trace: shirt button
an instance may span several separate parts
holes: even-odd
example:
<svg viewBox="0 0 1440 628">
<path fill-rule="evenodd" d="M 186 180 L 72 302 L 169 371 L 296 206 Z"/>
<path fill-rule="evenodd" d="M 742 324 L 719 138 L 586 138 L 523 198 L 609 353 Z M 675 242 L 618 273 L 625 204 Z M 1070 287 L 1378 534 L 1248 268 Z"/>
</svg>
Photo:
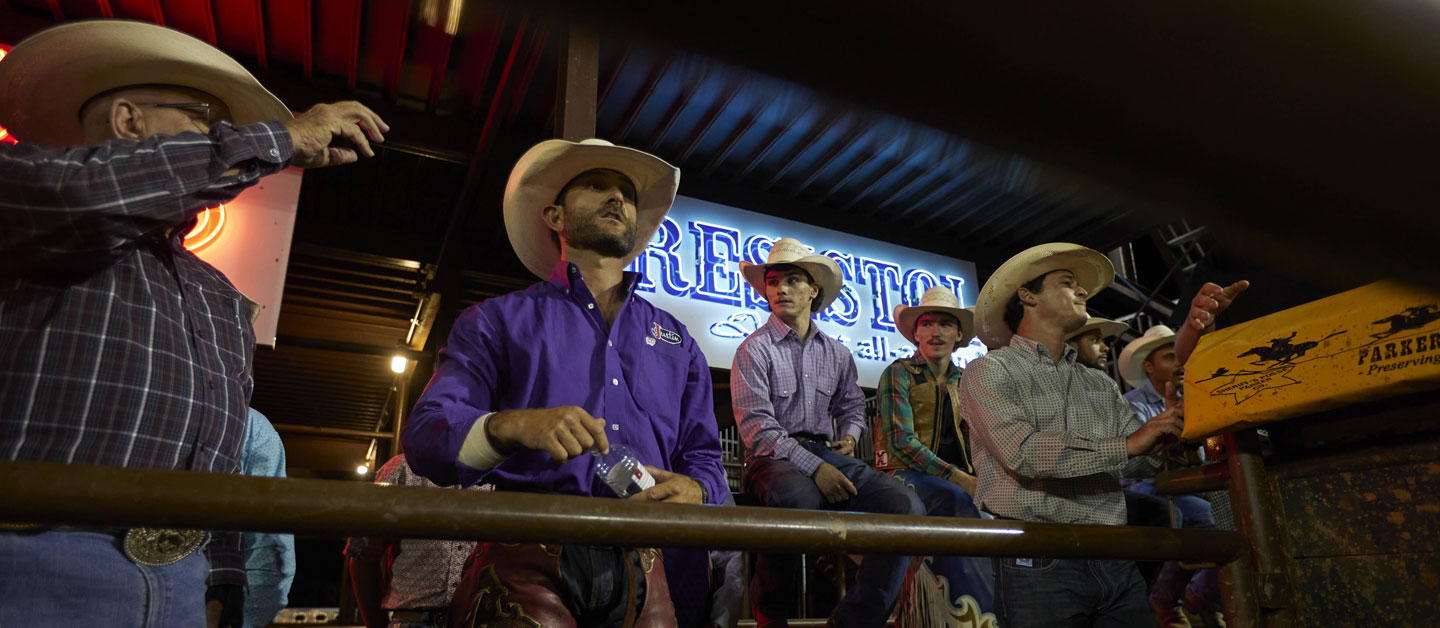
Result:
<svg viewBox="0 0 1440 628">
<path fill-rule="evenodd" d="M 612 431 L 619 431 L 620 427 L 618 424 L 612 424 L 611 427 Z"/>
<path fill-rule="evenodd" d="M 592 303 L 588 304 L 587 305 L 587 309 L 594 309 L 594 304 Z"/>
<path fill-rule="evenodd" d="M 612 378 L 612 385 L 614 385 L 618 386 L 618 379 L 614 378 Z"/>
<path fill-rule="evenodd" d="M 271 148 L 269 151 L 270 156 L 275 157 L 279 156 L 279 151 L 275 148 Z"/>
<path fill-rule="evenodd" d="M 613 347 L 613 341 L 607 341 L 607 346 L 609 346 Z"/>
</svg>

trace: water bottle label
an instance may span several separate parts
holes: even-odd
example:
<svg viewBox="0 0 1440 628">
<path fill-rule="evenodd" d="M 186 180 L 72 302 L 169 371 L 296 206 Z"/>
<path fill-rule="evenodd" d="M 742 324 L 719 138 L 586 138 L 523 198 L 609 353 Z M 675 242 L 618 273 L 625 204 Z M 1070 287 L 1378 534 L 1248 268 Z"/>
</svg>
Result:
<svg viewBox="0 0 1440 628">
<path fill-rule="evenodd" d="M 634 482 L 639 485 L 641 491 L 649 489 L 655 485 L 655 481 L 653 477 L 644 466 L 637 466 L 634 470 Z"/>
</svg>

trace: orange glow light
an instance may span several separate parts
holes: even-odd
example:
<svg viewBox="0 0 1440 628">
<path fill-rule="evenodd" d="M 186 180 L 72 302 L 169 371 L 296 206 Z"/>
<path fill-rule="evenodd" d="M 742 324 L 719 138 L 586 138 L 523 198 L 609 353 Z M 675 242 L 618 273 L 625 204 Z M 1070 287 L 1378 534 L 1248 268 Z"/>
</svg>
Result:
<svg viewBox="0 0 1440 628">
<path fill-rule="evenodd" d="M 225 206 L 222 204 L 215 207 L 208 208 L 199 215 L 196 226 L 184 237 L 184 245 L 186 249 L 194 252 L 206 247 L 218 237 L 225 224 Z"/>
<path fill-rule="evenodd" d="M 0 126 L 0 142 L 14 144 L 18 143 L 16 139 L 8 133 L 8 131 L 2 126 Z M 4 59 L 10 47 L 2 44 L 0 44 L 0 60 Z"/>
</svg>

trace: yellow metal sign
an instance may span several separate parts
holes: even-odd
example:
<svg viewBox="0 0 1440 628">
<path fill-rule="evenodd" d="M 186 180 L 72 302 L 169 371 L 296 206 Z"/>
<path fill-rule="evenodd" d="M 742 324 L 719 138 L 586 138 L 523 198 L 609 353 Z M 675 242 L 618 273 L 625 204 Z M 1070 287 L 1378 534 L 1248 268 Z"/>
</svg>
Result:
<svg viewBox="0 0 1440 628">
<path fill-rule="evenodd" d="M 1440 386 L 1440 295 L 1397 282 L 1382 281 L 1205 335 L 1186 366 L 1184 390 L 1185 422 L 1184 438 L 1195 439 L 1342 406 Z"/>
</svg>

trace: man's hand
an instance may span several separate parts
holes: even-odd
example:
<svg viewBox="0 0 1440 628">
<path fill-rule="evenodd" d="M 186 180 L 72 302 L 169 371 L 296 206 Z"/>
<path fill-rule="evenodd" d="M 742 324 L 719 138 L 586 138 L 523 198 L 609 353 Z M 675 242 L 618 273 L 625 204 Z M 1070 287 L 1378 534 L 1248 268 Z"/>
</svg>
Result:
<svg viewBox="0 0 1440 628">
<path fill-rule="evenodd" d="M 813 475 L 813 479 L 826 499 L 828 503 L 837 503 L 848 499 L 856 495 L 857 491 L 852 482 L 836 467 L 828 463 L 822 462 Z"/>
<path fill-rule="evenodd" d="M 955 467 L 947 479 L 973 497 L 977 486 L 977 478 Z"/>
<path fill-rule="evenodd" d="M 563 406 L 554 408 L 509 410 L 497 413 L 490 418 L 486 426 L 486 433 L 499 448 L 512 450 L 519 447 L 549 452 L 558 464 L 594 448 L 609 453 L 608 440 L 604 432 L 605 421 L 593 417 L 584 409 L 574 406 Z"/>
<path fill-rule="evenodd" d="M 685 475 L 664 470 L 648 465 L 644 465 L 657 482 L 654 486 L 630 497 L 631 500 L 653 501 L 696 504 L 702 504 L 702 491 L 697 481 Z"/>
<path fill-rule="evenodd" d="M 831 444 L 831 450 L 841 455 L 849 456 L 853 454 L 856 444 L 854 437 L 850 435 L 845 435 L 841 440 Z"/>
<path fill-rule="evenodd" d="M 1215 322 L 1215 317 L 1229 308 L 1237 296 L 1250 286 L 1248 280 L 1241 280 L 1225 288 L 1213 283 L 1205 283 L 1197 293 L 1193 300 L 1185 322 L 1176 335 L 1175 354 L 1177 364 L 1183 365 L 1193 351 L 1201 334 Z"/>
<path fill-rule="evenodd" d="M 1165 388 L 1166 411 L 1146 421 L 1141 428 L 1127 437 L 1127 456 L 1132 457 L 1158 454 L 1167 447 L 1178 442 L 1183 429 L 1183 410 L 1173 383 L 1167 382 Z"/>
<path fill-rule="evenodd" d="M 352 163 L 358 160 L 357 152 L 366 157 L 373 157 L 374 153 L 370 146 L 370 141 L 384 142 L 383 132 L 388 132 L 391 128 L 374 112 L 356 101 L 344 101 L 331 104 L 317 104 L 294 119 L 283 123 L 290 135 L 295 153 L 291 164 L 304 168 L 315 168 Z M 350 141 L 355 148 L 329 146 L 336 137 L 342 137 Z"/>
</svg>

